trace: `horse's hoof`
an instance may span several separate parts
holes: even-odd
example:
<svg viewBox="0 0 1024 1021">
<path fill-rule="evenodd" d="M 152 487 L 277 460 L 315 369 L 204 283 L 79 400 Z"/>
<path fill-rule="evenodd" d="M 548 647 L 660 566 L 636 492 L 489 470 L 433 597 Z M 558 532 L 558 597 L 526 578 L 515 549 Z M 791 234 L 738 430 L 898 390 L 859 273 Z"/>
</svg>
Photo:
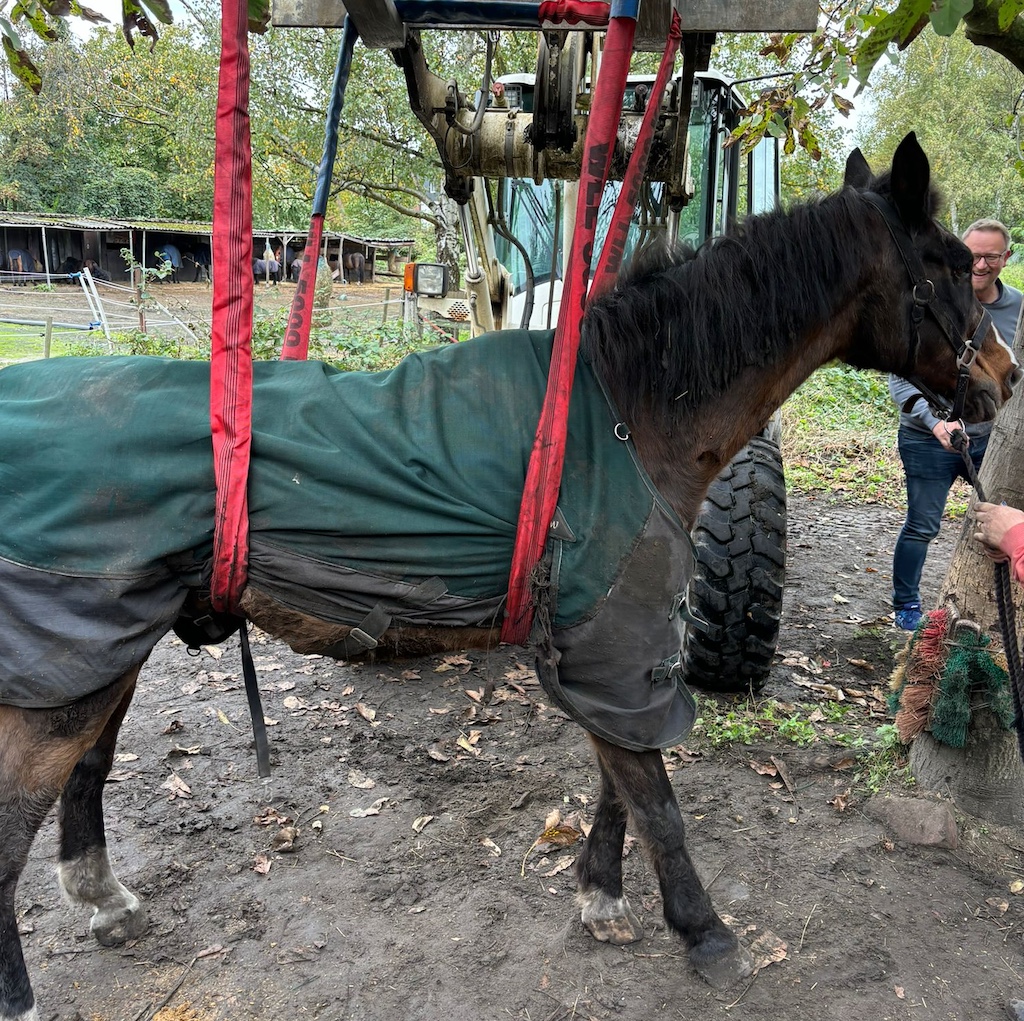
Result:
<svg viewBox="0 0 1024 1021">
<path fill-rule="evenodd" d="M 102 946 L 112 947 L 139 938 L 147 932 L 149 923 L 147 915 L 137 898 L 133 898 L 135 904 L 119 908 L 115 911 L 96 911 L 90 923 L 90 932 Z"/>
<path fill-rule="evenodd" d="M 730 933 L 728 937 L 717 935 L 708 938 L 695 945 L 690 951 L 690 961 L 699 974 L 714 988 L 725 989 L 750 976 L 754 968 L 754 959 Z"/>
<path fill-rule="evenodd" d="M 643 930 L 639 920 L 632 911 L 625 897 L 613 898 L 602 892 L 597 891 L 579 895 L 582 905 L 581 920 L 590 933 L 599 941 L 619 945 L 624 945 L 641 940 L 643 936 Z"/>
</svg>

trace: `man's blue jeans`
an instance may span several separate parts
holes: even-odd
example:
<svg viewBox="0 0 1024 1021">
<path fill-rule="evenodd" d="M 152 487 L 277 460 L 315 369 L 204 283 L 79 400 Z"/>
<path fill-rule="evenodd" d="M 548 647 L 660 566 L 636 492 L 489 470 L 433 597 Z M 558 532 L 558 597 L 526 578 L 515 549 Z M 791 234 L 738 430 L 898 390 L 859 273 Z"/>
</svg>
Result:
<svg viewBox="0 0 1024 1021">
<path fill-rule="evenodd" d="M 932 434 L 901 426 L 898 435 L 899 452 L 905 469 L 908 507 L 906 519 L 896 543 L 893 564 L 893 606 L 898 609 L 908 603 L 920 603 L 919 585 L 930 541 L 938 535 L 949 490 L 958 476 L 967 479 L 966 469 L 960 454 L 946 451 Z M 980 467 L 988 439 L 988 435 L 972 439 L 968 449 L 976 469 Z"/>
</svg>

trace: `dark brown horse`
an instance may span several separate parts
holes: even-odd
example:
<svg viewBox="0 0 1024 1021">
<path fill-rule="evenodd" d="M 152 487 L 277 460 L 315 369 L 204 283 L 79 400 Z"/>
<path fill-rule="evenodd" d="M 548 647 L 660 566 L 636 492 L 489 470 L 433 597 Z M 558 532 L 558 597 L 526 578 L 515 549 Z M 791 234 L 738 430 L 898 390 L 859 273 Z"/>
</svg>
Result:
<svg viewBox="0 0 1024 1021">
<path fill-rule="evenodd" d="M 349 252 L 343 256 L 342 264 L 346 283 L 358 282 L 360 285 L 364 283 L 365 261 L 365 256 L 359 252 Z"/>
<path fill-rule="evenodd" d="M 751 958 L 716 913 L 686 851 L 683 821 L 659 751 L 661 737 L 685 731 L 687 694 L 673 667 L 650 669 L 650 655 L 678 633 L 674 613 L 681 577 L 667 561 L 686 559 L 686 532 L 712 479 L 794 389 L 818 367 L 832 359 L 909 376 L 935 401 L 952 398 L 961 374 L 967 382 L 963 418 L 988 421 L 1009 397 L 1020 370 L 972 294 L 969 250 L 935 222 L 927 159 L 912 134 L 898 147 L 891 172 L 874 178 L 858 150 L 848 160 L 846 186 L 832 197 L 751 220 L 734 236 L 689 253 L 648 256 L 585 313 L 577 386 L 592 378 L 601 395 L 589 422 L 632 465 L 634 492 L 647 493 L 638 557 L 623 557 L 596 616 L 561 631 L 551 597 L 540 591 L 538 672 L 548 688 L 589 731 L 603 781 L 592 830 L 577 863 L 582 922 L 597 939 L 621 944 L 640 937 L 641 930 L 623 894 L 621 860 L 628 818 L 643 842 L 659 877 L 666 921 L 681 939 L 697 972 L 719 987 L 748 975 Z M 0 594 L 19 571 L 37 588 L 19 618 L 12 603 L 0 637 L 0 703 L 0 731 L 0 1018 L 37 1021 L 38 1015 L 16 932 L 15 889 L 37 829 L 59 797 L 60 885 L 70 901 L 92 909 L 91 932 L 107 946 L 138 936 L 147 928 L 145 910 L 113 873 L 106 848 L 101 795 L 146 652 L 174 619 L 135 617 L 110 656 L 141 634 L 146 641 L 90 691 L 46 708 L 30 707 L 32 682 L 75 661 L 95 669 L 95 656 L 75 656 L 74 635 L 34 659 L 39 678 L 18 659 L 51 638 L 57 611 L 66 612 L 60 584 L 101 593 L 119 586 L 131 549 L 127 498 L 135 480 L 100 477 L 91 467 L 91 494 L 125 494 L 102 502 L 102 522 L 113 516 L 115 565 L 106 573 L 56 577 L 0 556 Z M 373 645 L 375 655 L 495 646 L 499 636 L 493 613 L 502 593 L 479 593 L 482 609 L 467 627 L 446 625 L 443 614 L 458 611 L 436 587 L 427 594 L 429 626 L 394 611 L 377 635 L 341 622 L 330 612 L 300 611 L 275 582 L 264 581 L 254 554 L 242 607 L 252 621 L 300 650 L 351 658 Z M 412 412 L 444 407 L 451 396 L 443 367 L 501 342 L 486 339 L 440 349 L 413 363 L 421 383 L 396 399 L 417 431 L 425 420 Z M 604 541 L 620 520 L 602 496 L 559 542 Z M 496 460 L 515 463 L 520 487 L 533 426 L 509 419 L 496 434 Z M 449 409 L 464 438 L 475 431 L 470 406 L 491 407 L 502 380 L 480 376 L 465 404 Z M 114 384 L 89 390 L 89 406 L 101 405 L 101 428 L 129 412 L 133 397 Z M 667 697 L 646 738 L 619 718 L 655 687 Z M 404 562 L 428 560 L 430 536 L 389 533 L 373 540 L 384 549 L 403 543 Z M 122 610 L 112 601 L 86 608 L 82 642 Z M 333 459 L 348 465 L 351 443 L 330 441 L 311 458 L 324 471 Z M 69 459 L 53 447 L 35 475 L 44 488 Z M 571 452 L 562 494 L 591 462 L 585 450 Z M 281 478 L 296 492 L 315 477 L 284 464 Z M 526 334 L 524 351 L 550 352 L 550 335 Z M 32 366 L 0 372 L 0 395 L 9 380 L 31 379 Z M 26 492 L 12 484 L 4 499 L 17 514 Z M 181 583 L 165 571 L 160 576 L 180 607 Z M 345 438 L 360 428 L 346 411 L 326 410 L 343 420 Z M 465 489 L 489 500 L 489 489 L 469 474 Z M 412 597 L 417 589 L 401 577 L 382 581 Z M 612 639 L 600 624 L 606 603 L 614 606 Z M 461 540 L 469 548 L 489 539 L 479 527 Z M 433 465 L 421 459 L 409 475 L 430 479 Z M 564 567 L 558 599 L 571 592 L 572 570 Z M 350 513 L 340 501 L 320 532 Z M 85 360 L 95 379 L 103 380 L 102 360 Z M 512 434 L 527 436 L 526 453 L 511 447 Z M 602 685 L 599 699 L 585 686 L 589 673 Z M 373 543 L 364 534 L 358 556 L 371 557 Z M 291 432 L 276 445 L 287 453 L 296 446 Z M 173 376 L 176 363 L 144 362 Z M 176 415 L 178 403 L 167 397 L 161 406 Z M 205 543 L 213 524 L 197 523 Z M 125 368 L 143 360 L 110 359 Z M 55 416 L 73 395 L 63 392 Z M 284 534 L 271 547 L 280 555 Z M 631 683 L 616 689 L 617 674 Z"/>
</svg>

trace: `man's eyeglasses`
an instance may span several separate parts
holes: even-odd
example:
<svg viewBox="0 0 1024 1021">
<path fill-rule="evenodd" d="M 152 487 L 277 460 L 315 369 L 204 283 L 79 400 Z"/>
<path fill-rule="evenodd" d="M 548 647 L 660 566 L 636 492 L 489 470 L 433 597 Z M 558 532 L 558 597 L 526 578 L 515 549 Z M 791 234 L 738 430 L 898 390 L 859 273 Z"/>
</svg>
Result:
<svg viewBox="0 0 1024 1021">
<path fill-rule="evenodd" d="M 972 253 L 972 264 L 976 263 L 981 259 L 990 267 L 996 266 L 1004 257 L 1006 252 L 993 254 Z"/>
</svg>

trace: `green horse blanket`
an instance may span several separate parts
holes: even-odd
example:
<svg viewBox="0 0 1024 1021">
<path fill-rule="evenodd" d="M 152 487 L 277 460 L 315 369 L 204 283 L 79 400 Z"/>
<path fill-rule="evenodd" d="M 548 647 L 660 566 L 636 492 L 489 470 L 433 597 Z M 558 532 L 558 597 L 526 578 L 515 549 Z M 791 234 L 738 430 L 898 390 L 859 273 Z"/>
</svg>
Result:
<svg viewBox="0 0 1024 1021">
<path fill-rule="evenodd" d="M 290 607 L 338 624 L 489 625 L 500 623 L 523 484 L 550 363 L 552 332 L 504 331 L 409 357 L 393 370 L 377 373 L 342 373 L 316 361 L 255 363 L 252 460 L 248 491 L 250 523 L 249 583 Z M 215 491 L 209 432 L 209 364 L 142 357 L 43 360 L 0 369 L 0 702 L 29 707 L 64 705 L 109 683 L 144 658 L 172 625 L 189 589 L 201 589 L 209 576 Z M 541 677 L 552 698 L 591 731 L 630 747 L 658 747 L 681 739 L 692 721 L 692 701 L 678 677 L 678 600 L 693 564 L 688 535 L 641 470 L 631 445 L 616 437 L 616 418 L 591 367 L 581 360 L 572 397 L 558 530 L 549 543 L 550 584 L 544 591 L 551 645 Z"/>
</svg>

